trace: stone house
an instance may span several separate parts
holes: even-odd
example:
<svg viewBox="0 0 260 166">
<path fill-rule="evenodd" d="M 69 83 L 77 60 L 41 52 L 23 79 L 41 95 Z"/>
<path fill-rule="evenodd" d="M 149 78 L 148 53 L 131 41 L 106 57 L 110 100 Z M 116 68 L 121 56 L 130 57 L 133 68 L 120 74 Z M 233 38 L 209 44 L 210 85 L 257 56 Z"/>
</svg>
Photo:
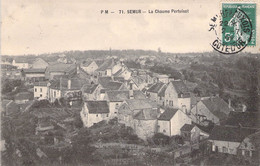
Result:
<svg viewBox="0 0 260 166">
<path fill-rule="evenodd" d="M 84 80 L 69 78 L 64 78 L 60 77 L 62 78 L 53 81 L 50 86 L 49 94 L 49 98 L 51 102 L 53 102 L 57 99 L 60 99 L 61 97 L 65 98 L 69 101 L 73 102 L 74 101 L 80 101 L 82 98 L 82 92 L 81 90 L 84 84 Z"/>
<path fill-rule="evenodd" d="M 93 60 L 85 60 L 87 61 L 83 61 L 80 66 L 81 66 L 82 69 L 86 72 L 91 75 L 95 72 L 94 71 L 98 69 L 98 67 L 97 63 Z"/>
<path fill-rule="evenodd" d="M 135 132 L 140 138 L 145 139 L 152 136 L 156 131 L 157 118 L 159 114 L 158 110 L 157 105 L 154 101 L 147 99 L 128 99 L 123 102 L 120 106 L 118 110 L 118 117 L 119 123 L 121 123 L 134 129 Z"/>
<path fill-rule="evenodd" d="M 131 78 L 132 72 L 131 70 L 124 65 L 118 70 L 118 71 L 113 74 L 113 75 L 118 77 L 122 77 L 126 80 L 129 80 Z"/>
<path fill-rule="evenodd" d="M 46 69 L 44 68 L 38 69 L 40 68 L 32 68 L 28 69 L 23 69 L 22 68 L 21 73 L 23 80 L 24 80 L 28 82 L 34 82 L 45 81 L 46 79 L 45 77 L 45 73 Z"/>
<path fill-rule="evenodd" d="M 209 134 L 201 129 L 199 125 L 193 124 L 186 124 L 180 129 L 181 131 L 181 135 L 184 139 L 184 140 L 193 143 L 191 144 L 196 143 L 197 143 L 209 137 Z"/>
<path fill-rule="evenodd" d="M 107 76 L 112 76 L 112 70 L 115 65 L 114 59 L 108 59 L 101 65 L 100 65 L 98 69 L 96 69 L 94 74 L 98 77 Z"/>
<path fill-rule="evenodd" d="M 235 110 L 234 109 L 222 99 L 218 97 L 210 97 L 212 98 L 207 98 L 202 100 L 198 102 L 196 106 L 194 106 L 188 114 L 189 114 L 193 121 L 193 122 L 198 123 L 202 122 L 204 120 L 209 120 L 216 124 L 221 124 L 219 123 L 225 121 L 231 111 Z"/>
<path fill-rule="evenodd" d="M 260 164 L 260 157 L 259 159 L 260 152 L 260 131 L 259 131 L 246 137 L 241 143 L 238 148 L 238 155 L 239 157 L 244 159 L 250 161 L 250 163 Z"/>
<path fill-rule="evenodd" d="M 180 129 L 186 124 L 191 124 L 192 121 L 191 120 L 186 114 L 179 109 L 167 108 L 165 110 L 161 110 L 163 113 L 159 116 L 158 121 L 157 131 L 160 133 L 162 133 L 165 135 L 171 136 L 175 135 L 179 135 L 181 134 L 181 130 Z"/>
<path fill-rule="evenodd" d="M 99 122 L 104 120 L 108 120 L 110 118 L 109 115 L 110 112 L 109 107 L 107 101 L 84 101 L 84 105 L 81 112 L 80 111 L 81 119 L 85 127 L 90 127 L 95 124 Z"/>
<path fill-rule="evenodd" d="M 99 100 L 100 98 L 100 92 L 102 88 L 100 84 L 86 84 L 82 87 L 83 99 L 86 100 Z"/>
<path fill-rule="evenodd" d="M 189 111 L 191 106 L 191 96 L 189 91 L 187 87 L 184 83 L 184 82 L 180 80 L 175 80 L 177 81 L 170 81 L 165 91 L 165 106 L 172 108 L 176 108 L 181 109 L 185 112 Z"/>
<path fill-rule="evenodd" d="M 38 82 L 34 83 L 34 98 L 39 99 L 48 99 L 49 97 L 49 82 L 45 81 L 46 82 Z"/>
<path fill-rule="evenodd" d="M 211 132 L 209 137 L 208 139 L 210 143 L 211 147 L 210 148 L 212 152 L 226 153 L 229 154 L 237 155 L 238 149 L 242 141 L 248 136 L 256 132 L 256 130 L 254 129 L 242 128 L 238 127 L 220 126 L 216 125 Z"/>
<path fill-rule="evenodd" d="M 144 99 L 146 98 L 144 94 L 140 91 L 135 90 L 120 90 L 118 91 L 107 91 L 105 95 L 104 100 L 107 100 L 109 104 L 110 113 L 110 117 L 113 118 L 113 117 L 117 117 L 119 105 L 120 106 L 123 102 L 124 101 L 128 99 Z"/>
<path fill-rule="evenodd" d="M 152 100 L 156 102 L 157 102 L 158 105 L 164 105 L 164 101 L 165 91 L 167 87 L 167 85 L 165 83 L 159 82 L 157 83 L 156 83 L 149 87 L 147 91 L 146 92 L 147 96 Z"/>
<path fill-rule="evenodd" d="M 46 70 L 45 73 L 46 80 L 47 79 L 52 80 L 56 77 L 68 76 L 72 76 L 76 74 L 77 74 L 77 65 L 75 64 L 67 64 L 59 63 L 57 64 L 49 65 Z"/>
<path fill-rule="evenodd" d="M 166 84 L 169 83 L 169 76 L 167 75 L 161 74 L 153 73 L 153 77 L 157 79 L 156 80 L 157 82 L 161 82 Z"/>
</svg>

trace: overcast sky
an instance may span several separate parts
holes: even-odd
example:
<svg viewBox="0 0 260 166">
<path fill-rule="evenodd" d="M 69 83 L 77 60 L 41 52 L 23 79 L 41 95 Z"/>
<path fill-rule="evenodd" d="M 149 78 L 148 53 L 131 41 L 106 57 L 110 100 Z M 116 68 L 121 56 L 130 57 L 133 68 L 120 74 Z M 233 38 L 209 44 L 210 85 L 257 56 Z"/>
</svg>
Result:
<svg viewBox="0 0 260 166">
<path fill-rule="evenodd" d="M 174 0 L 156 1 L 143 1 L 141 2 L 133 0 L 128 3 L 123 3 L 123 0 L 109 1 L 105 3 L 99 3 L 93 0 L 88 1 L 83 0 L 2 0 L 1 5 L 1 15 L 2 19 L 1 36 L 1 53 L 5 55 L 35 54 L 75 50 L 81 50 L 110 49 L 146 49 L 157 50 L 159 46 L 163 52 L 193 52 L 212 51 L 210 44 L 216 37 L 213 33 L 208 31 L 211 17 L 219 13 L 220 7 L 220 0 L 209 1 L 203 0 L 179 0 L 172 2 Z M 168 9 L 189 9 L 189 14 L 144 14 L 132 15 L 126 14 L 124 15 L 116 14 L 121 9 L 125 10 L 132 9 L 152 10 L 159 9 L 163 10 Z M 259 52 L 259 43 L 257 47 L 251 48 L 247 48 L 243 51 Z M 117 12 L 113 14 L 104 15 L 99 11 L 106 10 Z"/>
</svg>

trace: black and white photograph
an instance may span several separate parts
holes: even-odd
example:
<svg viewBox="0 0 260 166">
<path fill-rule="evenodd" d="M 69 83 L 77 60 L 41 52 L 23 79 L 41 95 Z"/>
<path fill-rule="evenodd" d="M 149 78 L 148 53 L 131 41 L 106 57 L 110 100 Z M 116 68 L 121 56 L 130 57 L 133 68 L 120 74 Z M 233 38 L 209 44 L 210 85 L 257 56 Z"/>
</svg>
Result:
<svg viewBox="0 0 260 166">
<path fill-rule="evenodd" d="M 0 17 L 1 27 L 0 31 L 1 89 L 0 111 L 1 119 L 0 165 L 5 166 L 260 166 L 260 19 L 259 0 L 133 0 L 129 1 L 115 0 L 100 1 L 93 0 L 0 0 Z"/>
</svg>

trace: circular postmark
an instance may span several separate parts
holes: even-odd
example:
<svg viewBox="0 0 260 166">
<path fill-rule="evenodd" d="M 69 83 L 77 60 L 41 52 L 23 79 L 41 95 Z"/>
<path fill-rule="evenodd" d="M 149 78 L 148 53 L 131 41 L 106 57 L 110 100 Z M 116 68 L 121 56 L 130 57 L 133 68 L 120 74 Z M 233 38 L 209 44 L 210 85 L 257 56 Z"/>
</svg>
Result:
<svg viewBox="0 0 260 166">
<path fill-rule="evenodd" d="M 210 24 L 210 28 L 211 27 L 209 31 L 214 30 L 217 37 L 210 45 L 211 45 L 213 49 L 223 54 L 235 54 L 242 51 L 244 49 L 245 49 L 248 44 L 251 40 L 252 34 L 252 24 L 248 15 L 239 7 L 234 10 L 233 11 L 228 9 L 222 11 L 219 18 L 220 21 L 219 24 L 220 29 L 221 33 L 219 36 L 215 28 L 219 25 L 216 24 Z M 216 22 L 218 15 L 217 15 L 211 19 L 212 22 Z"/>
</svg>

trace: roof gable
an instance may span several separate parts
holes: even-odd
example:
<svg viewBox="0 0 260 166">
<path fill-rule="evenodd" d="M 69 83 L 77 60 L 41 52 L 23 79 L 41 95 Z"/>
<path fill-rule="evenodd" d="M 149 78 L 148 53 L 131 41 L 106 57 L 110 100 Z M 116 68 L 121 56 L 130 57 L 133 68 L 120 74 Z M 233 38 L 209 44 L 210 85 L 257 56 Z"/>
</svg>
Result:
<svg viewBox="0 0 260 166">
<path fill-rule="evenodd" d="M 177 81 L 171 81 L 171 83 L 175 89 L 178 94 L 183 93 L 181 94 L 188 93 L 189 93 L 187 86 L 185 85 L 183 81 L 179 80 L 175 80 Z"/>
<path fill-rule="evenodd" d="M 209 140 L 217 140 L 221 141 L 236 142 L 240 142 L 246 137 L 251 134 L 255 133 L 256 131 L 255 129 L 241 128 L 236 127 L 220 126 L 215 126 L 211 132 L 209 138 Z"/>
<path fill-rule="evenodd" d="M 108 98 L 109 101 L 112 102 L 119 102 L 119 101 L 121 102 L 130 98 L 129 91 L 109 91 L 107 92 L 106 93 L 106 94 Z"/>
<path fill-rule="evenodd" d="M 97 84 L 92 84 L 90 85 L 84 85 L 83 90 L 84 93 L 88 93 L 91 94 L 96 90 L 99 85 Z"/>
<path fill-rule="evenodd" d="M 158 119 L 158 120 L 169 121 L 173 118 L 173 116 L 177 113 L 178 109 L 175 109 L 167 108 L 160 116 Z"/>
<path fill-rule="evenodd" d="M 109 113 L 109 107 L 107 103 L 107 101 L 86 101 L 86 105 L 88 109 L 88 112 L 91 114 L 96 114 Z"/>
<path fill-rule="evenodd" d="M 186 131 L 189 132 L 196 126 L 193 124 L 184 124 L 180 130 L 182 131 Z"/>
<path fill-rule="evenodd" d="M 147 92 L 158 93 L 159 93 L 161 89 L 165 86 L 167 86 L 163 83 L 159 82 L 154 84 L 147 90 Z"/>
<path fill-rule="evenodd" d="M 222 99 L 218 97 L 213 97 L 215 98 L 204 99 L 206 100 L 201 100 L 202 103 L 207 107 L 209 111 L 219 118 L 222 119 L 226 118 L 230 112 L 231 111 L 234 109 L 230 108 L 229 108 L 228 104 Z"/>
<path fill-rule="evenodd" d="M 112 69 L 115 64 L 114 61 L 114 59 L 109 59 L 107 60 L 101 65 L 99 67 L 96 71 L 104 71 L 108 69 Z"/>
<path fill-rule="evenodd" d="M 128 105 L 131 111 L 132 110 L 137 110 L 146 109 L 153 108 L 157 108 L 157 103 L 149 99 L 128 99 L 130 100 L 126 100 L 126 102 Z"/>
</svg>

